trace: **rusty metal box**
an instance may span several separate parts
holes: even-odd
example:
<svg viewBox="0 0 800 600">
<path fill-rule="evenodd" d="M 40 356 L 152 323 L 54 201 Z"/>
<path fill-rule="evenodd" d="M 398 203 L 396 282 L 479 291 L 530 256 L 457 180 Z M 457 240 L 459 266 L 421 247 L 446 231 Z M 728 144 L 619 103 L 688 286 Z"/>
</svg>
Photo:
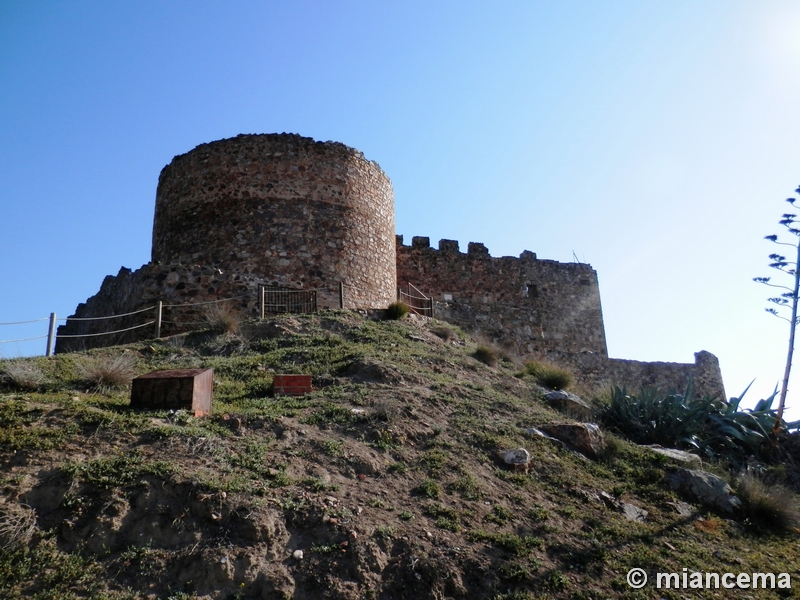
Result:
<svg viewBox="0 0 800 600">
<path fill-rule="evenodd" d="M 213 379 L 213 368 L 205 369 L 179 369 L 154 371 L 133 379 L 130 406 L 136 408 L 154 408 L 191 409 L 196 417 L 210 415 L 211 411 Z"/>
<path fill-rule="evenodd" d="M 275 375 L 273 381 L 273 394 L 276 396 L 286 395 L 293 396 L 303 395 L 312 391 L 312 375 L 288 374 Z"/>
</svg>

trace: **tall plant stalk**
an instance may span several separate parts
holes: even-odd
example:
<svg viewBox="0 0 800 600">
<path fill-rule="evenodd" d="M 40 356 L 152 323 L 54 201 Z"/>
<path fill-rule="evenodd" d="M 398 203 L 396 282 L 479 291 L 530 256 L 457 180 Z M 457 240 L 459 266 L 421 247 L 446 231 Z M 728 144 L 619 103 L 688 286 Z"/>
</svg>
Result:
<svg viewBox="0 0 800 600">
<path fill-rule="evenodd" d="M 767 299 L 781 308 L 791 308 L 791 318 L 788 319 L 780 314 L 776 308 L 767 308 L 766 311 L 782 319 L 789 321 L 790 326 L 787 356 L 778 408 L 773 433 L 777 434 L 781 428 L 793 358 L 796 330 L 798 319 L 798 300 L 800 296 L 800 242 L 800 229 L 795 227 L 796 214 L 784 214 L 779 222 L 790 233 L 798 239 L 796 243 L 779 242 L 777 234 L 764 237 L 775 244 L 789 246 L 796 250 L 796 262 L 788 262 L 784 256 L 772 253 L 769 257 L 773 262 L 768 265 L 792 277 L 793 281 L 793 288 L 771 283 L 769 277 L 754 278 L 754 281 L 773 287 L 787 290 L 778 297 L 774 297 Z M 796 208 L 794 198 L 788 198 L 786 201 Z M 795 192 L 800 194 L 800 186 Z"/>
</svg>

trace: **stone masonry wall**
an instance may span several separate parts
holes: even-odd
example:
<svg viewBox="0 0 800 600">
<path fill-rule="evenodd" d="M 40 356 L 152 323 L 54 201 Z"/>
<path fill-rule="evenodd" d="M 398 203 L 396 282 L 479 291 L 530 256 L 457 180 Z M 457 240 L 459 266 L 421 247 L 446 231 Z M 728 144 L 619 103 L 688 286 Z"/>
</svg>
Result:
<svg viewBox="0 0 800 600">
<path fill-rule="evenodd" d="M 431 248 L 427 237 L 414 237 L 411 246 L 404 246 L 402 236 L 397 236 L 397 282 L 404 291 L 409 282 L 435 300 L 435 313 L 437 317 L 480 331 L 486 335 L 514 348 L 519 353 L 545 356 L 553 352 L 577 353 L 586 352 L 607 356 L 607 352 L 596 272 L 589 265 L 537 259 L 534 253 L 526 251 L 518 257 L 491 257 L 483 244 L 469 243 L 467 253 L 460 253 L 457 241 L 440 240 L 438 250 Z"/>
<path fill-rule="evenodd" d="M 116 276 L 106 276 L 98 293 L 79 305 L 72 317 L 79 319 L 124 314 L 155 305 L 158 300 L 163 301 L 161 336 L 167 336 L 200 328 L 206 322 L 204 312 L 211 305 L 179 306 L 166 306 L 172 304 L 192 304 L 214 301 L 226 298 L 237 298 L 224 304 L 247 318 L 257 318 L 260 308 L 259 283 L 274 284 L 251 275 L 243 275 L 205 266 L 164 265 L 149 263 L 135 271 L 123 267 Z M 154 337 L 155 326 L 145 326 L 123 333 L 76 338 L 68 338 L 59 336 L 95 334 L 135 327 L 154 320 L 156 311 L 151 310 L 133 315 L 111 319 L 93 320 L 69 320 L 57 330 L 56 353 L 132 342 Z"/>
<path fill-rule="evenodd" d="M 152 262 L 167 264 L 204 265 L 238 273 L 269 278 L 289 287 L 320 289 L 318 300 L 321 308 L 338 307 L 338 282 L 350 286 L 347 308 L 383 308 L 393 301 L 396 293 L 393 194 L 390 182 L 377 163 L 365 159 L 362 153 L 339 143 L 322 142 L 292 134 L 264 135 L 245 135 L 200 145 L 188 153 L 176 157 L 162 170 L 158 185 L 153 233 Z"/>
<path fill-rule="evenodd" d="M 695 353 L 695 363 L 647 362 L 608 358 L 595 354 L 562 355 L 556 359 L 558 363 L 569 367 L 578 375 L 581 382 L 588 387 L 598 389 L 612 386 L 625 387 L 630 393 L 637 393 L 643 388 L 657 388 L 665 392 L 684 392 L 691 380 L 694 396 L 710 396 L 727 400 L 717 356 L 705 351 Z"/>
</svg>

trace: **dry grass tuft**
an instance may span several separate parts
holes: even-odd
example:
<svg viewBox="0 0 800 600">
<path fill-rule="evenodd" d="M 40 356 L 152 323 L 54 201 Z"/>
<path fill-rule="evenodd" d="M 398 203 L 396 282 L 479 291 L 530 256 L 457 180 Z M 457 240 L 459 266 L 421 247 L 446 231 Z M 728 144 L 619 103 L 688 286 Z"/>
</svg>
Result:
<svg viewBox="0 0 800 600">
<path fill-rule="evenodd" d="M 39 367 L 35 364 L 22 359 L 8 361 L 2 365 L 2 377 L 14 387 L 20 390 L 29 391 L 37 390 L 45 380 L 45 376 Z"/>
<path fill-rule="evenodd" d="M 36 516 L 34 510 L 27 505 L 14 503 L 7 503 L 0 506 L 0 548 L 7 550 L 15 550 L 25 547 L 31 540 L 36 530 Z"/>
<path fill-rule="evenodd" d="M 796 532 L 800 526 L 800 500 L 791 490 L 776 484 L 769 484 L 750 474 L 744 474 L 738 478 L 735 484 L 736 492 L 739 496 L 749 519 L 756 526 L 780 532 Z"/>
<path fill-rule="evenodd" d="M 135 375 L 136 357 L 130 354 L 124 354 L 114 357 L 94 357 L 80 368 L 80 377 L 92 384 L 96 390 L 103 392 L 128 386 Z"/>
<path fill-rule="evenodd" d="M 239 330 L 241 326 L 242 320 L 240 313 L 235 310 L 227 303 L 218 303 L 207 306 L 203 311 L 203 318 L 214 332 L 222 334 L 236 334 Z"/>
<path fill-rule="evenodd" d="M 451 341 L 457 337 L 454 331 L 447 327 L 436 327 L 431 329 L 431 332 L 440 338 L 445 341 Z"/>
<path fill-rule="evenodd" d="M 477 360 L 491 367 L 495 367 L 497 364 L 500 357 L 497 351 L 491 347 L 486 345 L 482 345 L 477 347 L 472 356 Z"/>
<path fill-rule="evenodd" d="M 573 375 L 569 370 L 546 362 L 531 360 L 524 363 L 524 373 L 533 377 L 539 385 L 552 390 L 564 390 L 570 387 L 573 381 Z"/>
<path fill-rule="evenodd" d="M 373 401 L 373 404 L 371 414 L 374 419 L 387 422 L 393 421 L 400 413 L 400 408 L 397 401 L 392 398 L 384 398 Z"/>
</svg>

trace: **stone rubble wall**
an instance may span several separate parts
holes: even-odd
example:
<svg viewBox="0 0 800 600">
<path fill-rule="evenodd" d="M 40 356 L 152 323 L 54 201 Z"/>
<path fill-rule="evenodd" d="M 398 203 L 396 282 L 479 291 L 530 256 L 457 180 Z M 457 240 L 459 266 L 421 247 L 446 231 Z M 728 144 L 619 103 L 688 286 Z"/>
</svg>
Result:
<svg viewBox="0 0 800 600">
<path fill-rule="evenodd" d="M 106 276 L 98 293 L 79 305 L 72 317 L 83 318 L 124 314 L 155 305 L 159 299 L 165 305 L 209 302 L 227 298 L 238 298 L 223 304 L 246 318 L 257 318 L 260 309 L 259 284 L 274 284 L 254 276 L 226 272 L 216 268 L 204 266 L 165 265 L 149 263 L 135 271 L 123 267 L 116 276 Z M 79 338 L 62 338 L 57 336 L 92 334 L 129 328 L 155 320 L 155 309 L 133 315 L 112 319 L 80 321 L 69 320 L 57 330 L 56 352 L 75 351 L 154 338 L 155 325 L 143 327 L 123 333 Z M 161 337 L 202 328 L 206 321 L 205 314 L 211 304 L 194 306 L 163 307 Z"/>
<path fill-rule="evenodd" d="M 577 354 L 565 354 L 551 357 L 555 363 L 568 367 L 574 372 L 584 386 L 596 390 L 609 389 L 613 386 L 626 388 L 629 393 L 636 394 L 643 388 L 656 388 L 665 393 L 683 393 L 691 380 L 693 396 L 709 396 L 727 400 L 717 356 L 705 351 L 695 353 L 695 363 L 648 362 L 610 358 L 601 355 L 585 353 Z"/>
<path fill-rule="evenodd" d="M 586 264 L 539 260 L 533 252 L 525 251 L 518 257 L 491 257 L 483 244 L 469 243 L 467 253 L 459 252 L 458 241 L 440 240 L 438 250 L 431 248 L 427 237 L 414 237 L 411 246 L 403 246 L 403 236 L 397 236 L 397 284 L 405 291 L 409 282 L 434 300 L 434 310 L 437 317 L 459 324 L 469 330 L 474 329 L 523 355 L 534 354 L 545 356 L 553 352 L 579 353 L 591 352 L 606 356 L 607 351 L 596 271 Z"/>
<path fill-rule="evenodd" d="M 157 189 L 151 262 L 169 264 L 203 264 L 246 275 L 269 277 L 293 288 L 336 288 L 340 281 L 352 288 L 346 308 L 384 308 L 396 298 L 393 190 L 389 180 L 377 163 L 366 160 L 361 152 L 339 143 L 322 142 L 292 134 L 245 135 L 200 145 L 188 153 L 176 157 L 161 172 Z M 326 292 L 320 300 L 321 308 L 338 308 L 338 293 L 331 296 Z"/>
</svg>

